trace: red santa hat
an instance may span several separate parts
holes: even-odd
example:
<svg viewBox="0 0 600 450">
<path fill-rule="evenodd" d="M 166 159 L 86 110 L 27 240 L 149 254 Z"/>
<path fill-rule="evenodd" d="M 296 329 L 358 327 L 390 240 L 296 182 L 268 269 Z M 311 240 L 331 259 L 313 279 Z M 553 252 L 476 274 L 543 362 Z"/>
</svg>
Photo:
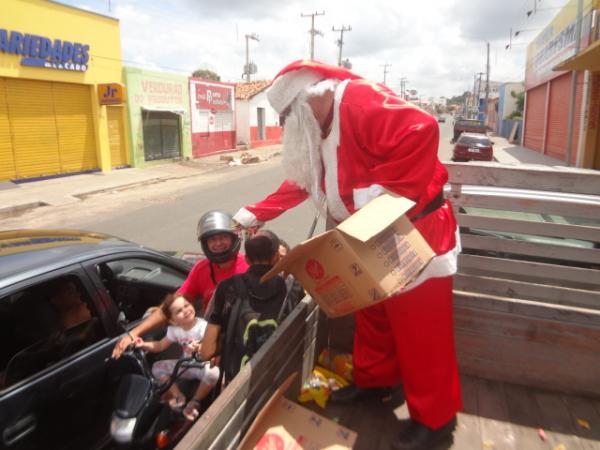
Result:
<svg viewBox="0 0 600 450">
<path fill-rule="evenodd" d="M 326 64 L 311 60 L 298 60 L 286 66 L 277 74 L 267 92 L 268 99 L 272 107 L 281 115 L 289 105 L 290 105 L 302 90 L 324 79 L 336 79 L 340 80 L 353 79 L 360 79 L 361 77 L 351 72 L 345 68 Z"/>
</svg>

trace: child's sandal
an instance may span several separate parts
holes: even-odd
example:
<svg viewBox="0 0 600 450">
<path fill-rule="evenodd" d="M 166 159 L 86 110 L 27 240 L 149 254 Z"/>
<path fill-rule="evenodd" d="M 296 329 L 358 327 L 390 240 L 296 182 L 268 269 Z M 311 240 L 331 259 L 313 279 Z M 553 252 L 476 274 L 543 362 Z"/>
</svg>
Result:
<svg viewBox="0 0 600 450">
<path fill-rule="evenodd" d="M 193 421 L 197 419 L 199 415 L 200 403 L 198 400 L 193 399 L 188 402 L 183 411 L 183 413 L 184 417 L 188 420 Z"/>
</svg>

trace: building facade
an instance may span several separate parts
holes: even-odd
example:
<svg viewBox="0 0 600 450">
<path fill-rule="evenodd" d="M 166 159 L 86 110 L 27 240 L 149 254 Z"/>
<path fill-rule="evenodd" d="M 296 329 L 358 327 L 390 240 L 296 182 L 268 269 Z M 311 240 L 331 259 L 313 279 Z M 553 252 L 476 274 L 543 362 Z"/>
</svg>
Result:
<svg viewBox="0 0 600 450">
<path fill-rule="evenodd" d="M 192 134 L 193 156 L 198 157 L 235 148 L 236 142 L 235 109 L 234 92 L 235 88 L 234 84 L 196 78 L 189 78 L 190 105 L 192 121 Z"/>
<path fill-rule="evenodd" d="M 526 95 L 524 121 L 523 145 L 546 155 L 562 160 L 573 166 L 590 166 L 583 163 L 585 159 L 585 148 L 586 122 L 583 118 L 590 114 L 590 76 L 583 72 L 557 70 L 552 69 L 575 54 L 577 41 L 579 40 L 579 51 L 585 50 L 592 42 L 594 17 L 597 13 L 597 0 L 584 0 L 581 24 L 581 33 L 577 37 L 577 0 L 570 0 L 547 27 L 542 31 L 528 47 L 525 83 Z M 574 110 L 570 111 L 573 94 L 573 86 L 575 86 L 574 99 Z"/>
<path fill-rule="evenodd" d="M 252 148 L 256 148 L 281 143 L 282 131 L 279 115 L 269 104 L 266 94 L 266 88 L 270 85 L 270 81 L 254 81 L 256 82 L 238 83 L 236 86 L 236 111 L 237 133 L 237 143 L 246 145 Z"/>
<path fill-rule="evenodd" d="M 145 70 L 137 68 L 125 67 L 124 76 L 127 92 L 127 104 L 130 144 L 132 151 L 132 166 L 141 167 L 157 161 L 173 160 L 192 157 L 192 151 L 190 127 L 190 112 L 187 76 Z"/>
<path fill-rule="evenodd" d="M 21 180 L 98 170 L 106 171 L 130 164 L 127 145 L 123 99 L 120 31 L 118 19 L 44 0 L 4 0 L 0 17 L 0 180 Z"/>
<path fill-rule="evenodd" d="M 512 95 L 513 93 L 516 95 L 522 93 L 524 90 L 524 83 L 520 82 L 509 82 L 500 84 L 499 91 L 497 118 L 495 132 L 499 135 L 508 139 L 513 132 L 513 128 L 515 127 L 515 122 L 517 122 L 517 129 L 514 134 L 517 135 L 522 121 L 522 110 L 520 116 L 515 114 L 519 112 L 517 105 L 517 98 Z"/>
</svg>

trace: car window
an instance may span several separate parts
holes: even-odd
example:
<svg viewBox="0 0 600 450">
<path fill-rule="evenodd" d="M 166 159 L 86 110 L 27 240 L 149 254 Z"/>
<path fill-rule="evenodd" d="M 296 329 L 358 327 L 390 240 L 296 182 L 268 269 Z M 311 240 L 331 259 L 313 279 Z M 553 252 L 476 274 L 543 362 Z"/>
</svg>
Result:
<svg viewBox="0 0 600 450">
<path fill-rule="evenodd" d="M 130 258 L 96 263 L 96 270 L 110 296 L 118 308 L 124 315 L 124 319 L 129 323 L 139 320 L 152 308 L 158 306 L 167 294 L 175 292 L 183 283 L 187 276 L 185 272 L 178 270 L 156 261 L 140 258 Z"/>
<path fill-rule="evenodd" d="M 488 138 L 484 137 L 466 136 L 462 135 L 459 139 L 458 142 L 459 144 L 468 145 L 477 145 L 477 144 L 486 146 L 490 146 L 491 142 Z"/>
<path fill-rule="evenodd" d="M 29 287 L 0 299 L 0 330 L 1 335 L 0 372 L 0 389 L 6 388 L 26 378 L 37 374 L 106 337 L 104 329 L 98 317 L 97 311 L 86 290 L 77 276 L 68 275 Z"/>
</svg>

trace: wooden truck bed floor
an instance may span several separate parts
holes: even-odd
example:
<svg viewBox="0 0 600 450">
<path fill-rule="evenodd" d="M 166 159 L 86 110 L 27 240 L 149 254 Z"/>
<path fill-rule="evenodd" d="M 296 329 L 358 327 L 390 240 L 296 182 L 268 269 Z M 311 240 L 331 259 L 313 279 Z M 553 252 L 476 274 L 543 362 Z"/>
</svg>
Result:
<svg viewBox="0 0 600 450">
<path fill-rule="evenodd" d="M 555 450 L 600 449 L 600 401 L 528 388 L 517 385 L 461 375 L 464 409 L 459 415 L 453 442 L 447 442 L 431 450 L 501 450 L 505 449 L 526 450 L 550 449 Z M 391 450 L 391 442 L 401 426 L 395 414 L 402 419 L 408 418 L 408 412 L 400 391 L 389 402 L 366 401 L 350 406 L 328 404 L 324 411 L 312 402 L 305 404 L 309 409 L 334 420 L 358 433 L 355 450 Z"/>
</svg>

